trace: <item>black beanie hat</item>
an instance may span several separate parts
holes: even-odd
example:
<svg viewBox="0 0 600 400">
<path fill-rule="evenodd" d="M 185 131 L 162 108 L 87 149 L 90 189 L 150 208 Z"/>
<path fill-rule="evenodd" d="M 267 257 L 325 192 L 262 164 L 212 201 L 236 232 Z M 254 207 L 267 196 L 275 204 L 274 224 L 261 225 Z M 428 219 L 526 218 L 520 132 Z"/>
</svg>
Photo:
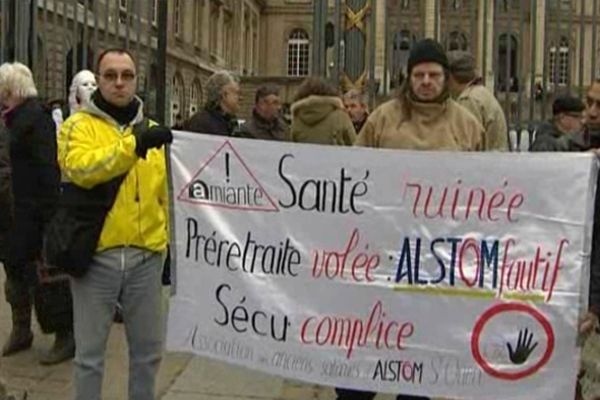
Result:
<svg viewBox="0 0 600 400">
<path fill-rule="evenodd" d="M 555 99 L 553 103 L 553 115 L 556 115 L 560 113 L 577 112 L 582 112 L 585 107 L 583 103 L 580 99 L 570 96 L 566 95 L 564 96 L 560 96 Z"/>
<path fill-rule="evenodd" d="M 410 74 L 415 65 L 425 62 L 432 62 L 440 64 L 443 68 L 447 70 L 449 66 L 449 61 L 443 48 L 437 41 L 427 38 L 416 43 L 412 48 L 409 55 L 407 66 L 407 73 Z"/>
</svg>

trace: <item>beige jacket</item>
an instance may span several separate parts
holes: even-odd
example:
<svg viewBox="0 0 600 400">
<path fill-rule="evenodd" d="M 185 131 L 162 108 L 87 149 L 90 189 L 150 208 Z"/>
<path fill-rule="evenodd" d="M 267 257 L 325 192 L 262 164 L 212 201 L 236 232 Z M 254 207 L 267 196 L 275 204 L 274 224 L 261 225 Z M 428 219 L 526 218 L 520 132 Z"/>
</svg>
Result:
<svg viewBox="0 0 600 400">
<path fill-rule="evenodd" d="M 488 151 L 508 151 L 508 133 L 505 116 L 502 107 L 492 93 L 485 87 L 481 85 L 472 85 L 465 88 L 461 94 L 456 98 L 458 103 L 469 110 L 478 120 L 484 128 L 485 132 L 482 149 Z"/>
<path fill-rule="evenodd" d="M 421 150 L 473 151 L 482 149 L 483 128 L 471 114 L 450 98 L 442 103 L 427 103 L 411 102 L 411 116 L 405 115 L 401 102 L 410 100 L 393 99 L 381 105 L 370 115 L 357 138 L 356 145 L 370 147 Z"/>
</svg>

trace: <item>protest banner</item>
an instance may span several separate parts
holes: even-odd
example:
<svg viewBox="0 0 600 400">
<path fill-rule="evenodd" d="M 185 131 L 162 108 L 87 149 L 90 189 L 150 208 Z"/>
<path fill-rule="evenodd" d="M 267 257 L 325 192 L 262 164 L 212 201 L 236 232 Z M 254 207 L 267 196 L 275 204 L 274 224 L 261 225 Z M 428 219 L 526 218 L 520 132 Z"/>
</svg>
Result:
<svg viewBox="0 0 600 400">
<path fill-rule="evenodd" d="M 578 319 L 587 307 L 593 202 L 598 170 L 592 154 L 551 154 L 539 154 L 419 152 L 346 148 L 257 141 L 177 132 L 170 150 L 170 160 L 175 294 L 171 301 L 166 348 L 206 356 L 282 376 L 333 386 L 393 393 L 418 394 L 451 398 L 565 400 L 573 397 L 580 353 L 576 344 Z"/>
</svg>

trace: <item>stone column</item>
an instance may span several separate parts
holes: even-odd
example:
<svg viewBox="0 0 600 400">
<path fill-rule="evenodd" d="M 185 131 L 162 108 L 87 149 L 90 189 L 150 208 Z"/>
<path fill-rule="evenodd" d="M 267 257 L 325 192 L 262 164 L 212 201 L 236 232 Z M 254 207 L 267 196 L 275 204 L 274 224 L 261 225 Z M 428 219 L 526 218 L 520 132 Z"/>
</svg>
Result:
<svg viewBox="0 0 600 400">
<path fill-rule="evenodd" d="M 217 50 L 216 52 L 223 60 L 225 56 L 224 45 L 224 31 L 225 27 L 224 20 L 224 10 L 222 4 L 218 6 L 217 39 Z"/>
<path fill-rule="evenodd" d="M 246 7 L 245 0 L 240 1 L 239 18 L 239 29 L 237 58 L 238 64 L 238 70 L 240 74 L 243 73 L 244 67 L 246 62 L 245 57 L 245 46 L 247 45 L 245 42 L 245 23 L 246 25 L 245 17 Z"/>
<path fill-rule="evenodd" d="M 438 39 L 436 36 L 436 30 L 439 37 L 439 18 L 436 17 L 437 10 L 436 9 L 436 0 L 425 0 L 424 10 L 425 26 L 425 37 L 430 38 Z M 436 29 L 436 24 L 438 24 L 438 29 Z"/>
<path fill-rule="evenodd" d="M 479 71 L 481 71 L 486 83 L 486 86 L 492 91 L 494 87 L 494 76 L 493 72 L 494 68 L 493 62 L 494 58 L 494 45 L 493 47 L 495 33 L 494 28 L 494 3 L 487 0 L 478 0 L 478 35 L 480 42 L 479 48 L 477 52 L 477 63 Z"/>
<path fill-rule="evenodd" d="M 202 24 L 200 29 L 203 29 L 201 40 L 201 48 L 209 54 L 210 48 L 210 39 L 211 31 L 210 18 L 211 4 L 211 0 L 205 0 L 203 4 L 202 17 Z"/>
<path fill-rule="evenodd" d="M 536 49 L 536 61 L 535 76 L 536 82 L 541 81 L 543 77 L 545 49 L 545 20 L 546 0 L 536 0 L 536 29 L 535 33 Z"/>
<path fill-rule="evenodd" d="M 253 71 L 256 76 L 258 74 L 259 54 L 260 29 L 260 16 L 259 14 L 255 14 L 255 22 L 256 28 L 254 34 L 256 36 L 256 40 L 255 41 L 253 36 L 253 47 L 254 51 L 253 52 L 254 56 L 253 63 Z"/>
<path fill-rule="evenodd" d="M 251 12 L 249 20 L 249 41 L 251 42 L 245 44 L 250 48 L 249 53 L 249 60 L 247 61 L 248 69 L 248 74 L 251 75 L 254 70 L 255 60 L 256 54 L 255 56 L 254 29 L 254 25 L 255 17 L 253 12 Z"/>
<path fill-rule="evenodd" d="M 376 0 L 376 47 L 375 70 L 375 79 L 379 80 L 380 84 L 379 89 L 380 93 L 386 83 L 383 81 L 384 77 L 384 68 L 386 53 L 385 55 L 386 29 L 387 8 L 385 0 Z"/>
</svg>

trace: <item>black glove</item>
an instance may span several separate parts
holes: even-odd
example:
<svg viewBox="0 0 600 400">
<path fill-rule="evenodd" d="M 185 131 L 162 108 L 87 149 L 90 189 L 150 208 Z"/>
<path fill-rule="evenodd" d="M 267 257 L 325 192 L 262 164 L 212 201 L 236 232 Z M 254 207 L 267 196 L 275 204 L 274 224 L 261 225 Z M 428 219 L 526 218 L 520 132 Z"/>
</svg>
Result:
<svg viewBox="0 0 600 400">
<path fill-rule="evenodd" d="M 158 125 L 150 127 L 139 124 L 134 126 L 133 133 L 136 138 L 136 144 L 135 153 L 141 158 L 145 158 L 148 150 L 152 148 L 158 148 L 168 143 L 171 143 L 173 139 L 172 133 L 170 129 L 166 127 Z"/>
</svg>

